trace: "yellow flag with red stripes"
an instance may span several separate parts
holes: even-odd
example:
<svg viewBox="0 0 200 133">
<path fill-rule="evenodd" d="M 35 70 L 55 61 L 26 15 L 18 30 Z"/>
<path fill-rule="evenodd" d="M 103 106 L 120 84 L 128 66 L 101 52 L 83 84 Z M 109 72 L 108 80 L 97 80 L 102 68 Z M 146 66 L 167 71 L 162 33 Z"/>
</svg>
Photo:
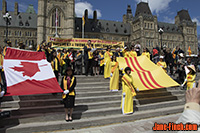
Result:
<svg viewBox="0 0 200 133">
<path fill-rule="evenodd" d="M 175 55 L 176 48 L 174 48 L 172 52 L 171 52 L 174 59 L 176 58 L 176 53 Z"/>
<path fill-rule="evenodd" d="M 161 88 L 163 88 L 175 86 L 179 86 L 179 84 L 172 79 L 172 78 L 168 76 L 164 70 L 159 66 L 158 66 L 152 62 L 145 56 L 140 56 L 138 57 L 130 57 L 126 58 L 122 57 L 117 58 L 117 60 L 119 63 L 119 68 L 122 69 L 122 68 L 125 69 L 126 67 L 130 67 L 132 72 L 131 73 L 135 84 L 140 91 L 156 89 Z"/>
<path fill-rule="evenodd" d="M 189 56 L 191 56 L 192 52 L 190 47 L 189 45 L 188 52 Z"/>
</svg>

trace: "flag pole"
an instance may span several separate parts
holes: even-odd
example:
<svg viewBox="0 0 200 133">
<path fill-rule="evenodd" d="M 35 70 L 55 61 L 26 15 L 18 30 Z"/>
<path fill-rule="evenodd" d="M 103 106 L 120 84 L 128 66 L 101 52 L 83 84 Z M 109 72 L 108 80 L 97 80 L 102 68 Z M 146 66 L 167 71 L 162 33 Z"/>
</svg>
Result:
<svg viewBox="0 0 200 133">
<path fill-rule="evenodd" d="M 84 32 L 85 20 L 84 16 L 83 14 L 82 21 L 82 38 L 84 38 Z"/>
<path fill-rule="evenodd" d="M 56 22 L 55 20 L 56 24 L 56 30 L 55 37 L 59 37 L 57 31 L 58 18 L 57 7 L 56 9 Z"/>
</svg>

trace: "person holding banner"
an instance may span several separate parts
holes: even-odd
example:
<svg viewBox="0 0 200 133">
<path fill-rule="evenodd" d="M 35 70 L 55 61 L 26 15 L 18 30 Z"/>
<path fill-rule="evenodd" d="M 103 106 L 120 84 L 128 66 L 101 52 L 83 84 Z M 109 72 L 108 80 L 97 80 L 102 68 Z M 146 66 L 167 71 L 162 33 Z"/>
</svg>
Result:
<svg viewBox="0 0 200 133">
<path fill-rule="evenodd" d="M 160 61 L 158 62 L 157 63 L 158 66 L 162 67 L 165 72 L 167 72 L 166 67 L 167 69 L 167 66 L 165 62 L 164 61 L 164 56 L 160 56 Z"/>
<path fill-rule="evenodd" d="M 133 47 L 132 45 L 131 50 L 129 53 L 129 56 L 132 57 L 137 57 L 137 53 L 136 53 L 134 45 Z"/>
<path fill-rule="evenodd" d="M 142 55 L 148 56 L 146 57 L 150 59 L 150 54 L 147 50 L 147 48 L 143 48 L 143 52 Z"/>
<path fill-rule="evenodd" d="M 110 91 L 118 91 L 119 89 L 119 64 L 116 59 L 116 57 L 117 56 L 113 55 L 111 65 L 111 72 L 110 76 L 111 74 L 110 85 Z"/>
<path fill-rule="evenodd" d="M 122 49 L 122 53 L 123 57 L 129 57 L 129 50 L 127 46 L 126 47 L 125 46 L 123 51 Z"/>
<path fill-rule="evenodd" d="M 110 64 L 112 56 L 113 56 L 113 53 L 111 51 L 111 47 L 109 46 L 108 45 L 107 50 L 104 55 L 104 59 L 105 61 L 104 66 L 105 64 L 104 71 L 104 78 L 110 78 L 111 68 L 111 64 Z"/>
<path fill-rule="evenodd" d="M 124 115 L 133 113 L 133 97 L 136 96 L 135 88 L 137 88 L 134 85 L 132 76 L 131 75 L 131 69 L 130 67 L 126 67 L 125 69 L 125 73 L 123 77 L 122 78 L 122 97 L 121 104 L 122 112 Z"/>
<path fill-rule="evenodd" d="M 191 89 L 197 86 L 194 85 L 196 85 L 195 82 L 196 75 L 196 71 L 194 65 L 190 65 L 186 67 L 189 69 L 189 73 L 188 73 L 184 82 L 181 86 L 182 86 L 182 88 L 187 81 L 187 90 Z"/>
<path fill-rule="evenodd" d="M 76 92 L 75 94 L 76 81 L 76 77 L 73 76 L 73 72 L 71 68 L 70 67 L 66 69 L 65 75 L 62 79 L 61 83 L 61 87 L 63 90 L 64 91 L 62 96 L 65 110 L 66 116 L 65 120 L 68 122 L 68 121 L 72 121 L 73 120 L 72 117 L 73 110 L 75 102 L 75 98 Z M 70 110 L 70 113 L 68 117 L 68 114 L 68 110 Z"/>
<path fill-rule="evenodd" d="M 59 82 L 59 78 L 60 66 L 59 59 L 57 57 L 57 52 L 55 51 L 53 51 L 51 57 L 51 65 L 54 73 L 58 82 Z"/>
</svg>

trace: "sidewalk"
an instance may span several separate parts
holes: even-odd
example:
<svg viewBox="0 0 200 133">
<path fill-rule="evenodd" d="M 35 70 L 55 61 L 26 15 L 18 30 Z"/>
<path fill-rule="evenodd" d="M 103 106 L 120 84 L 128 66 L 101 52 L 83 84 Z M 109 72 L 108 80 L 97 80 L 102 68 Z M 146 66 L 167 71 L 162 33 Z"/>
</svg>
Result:
<svg viewBox="0 0 200 133">
<path fill-rule="evenodd" d="M 152 133 L 152 127 L 153 127 L 155 122 L 162 124 L 166 123 L 166 124 L 170 122 L 176 122 L 176 121 L 180 116 L 180 114 L 175 114 L 166 116 L 152 118 L 146 119 L 144 119 L 132 122 L 122 123 L 110 125 L 100 127 L 96 127 L 84 129 L 75 130 L 67 131 L 63 131 L 65 130 L 60 131 L 48 132 L 51 133 L 85 133 L 138 133 L 145 132 Z M 168 130 L 167 132 L 169 132 Z"/>
</svg>

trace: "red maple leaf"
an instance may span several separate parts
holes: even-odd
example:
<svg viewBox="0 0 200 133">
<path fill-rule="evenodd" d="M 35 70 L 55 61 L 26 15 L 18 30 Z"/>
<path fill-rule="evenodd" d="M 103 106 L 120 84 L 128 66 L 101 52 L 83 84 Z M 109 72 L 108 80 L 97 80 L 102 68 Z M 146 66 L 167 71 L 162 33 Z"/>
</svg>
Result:
<svg viewBox="0 0 200 133">
<path fill-rule="evenodd" d="M 21 62 L 21 64 L 19 64 L 23 67 L 15 67 L 17 66 L 10 68 L 12 69 L 19 72 L 23 72 L 23 76 L 26 76 L 24 75 L 31 77 L 32 77 L 38 72 L 40 72 L 40 70 L 38 66 L 38 63 L 25 62 Z"/>
</svg>

